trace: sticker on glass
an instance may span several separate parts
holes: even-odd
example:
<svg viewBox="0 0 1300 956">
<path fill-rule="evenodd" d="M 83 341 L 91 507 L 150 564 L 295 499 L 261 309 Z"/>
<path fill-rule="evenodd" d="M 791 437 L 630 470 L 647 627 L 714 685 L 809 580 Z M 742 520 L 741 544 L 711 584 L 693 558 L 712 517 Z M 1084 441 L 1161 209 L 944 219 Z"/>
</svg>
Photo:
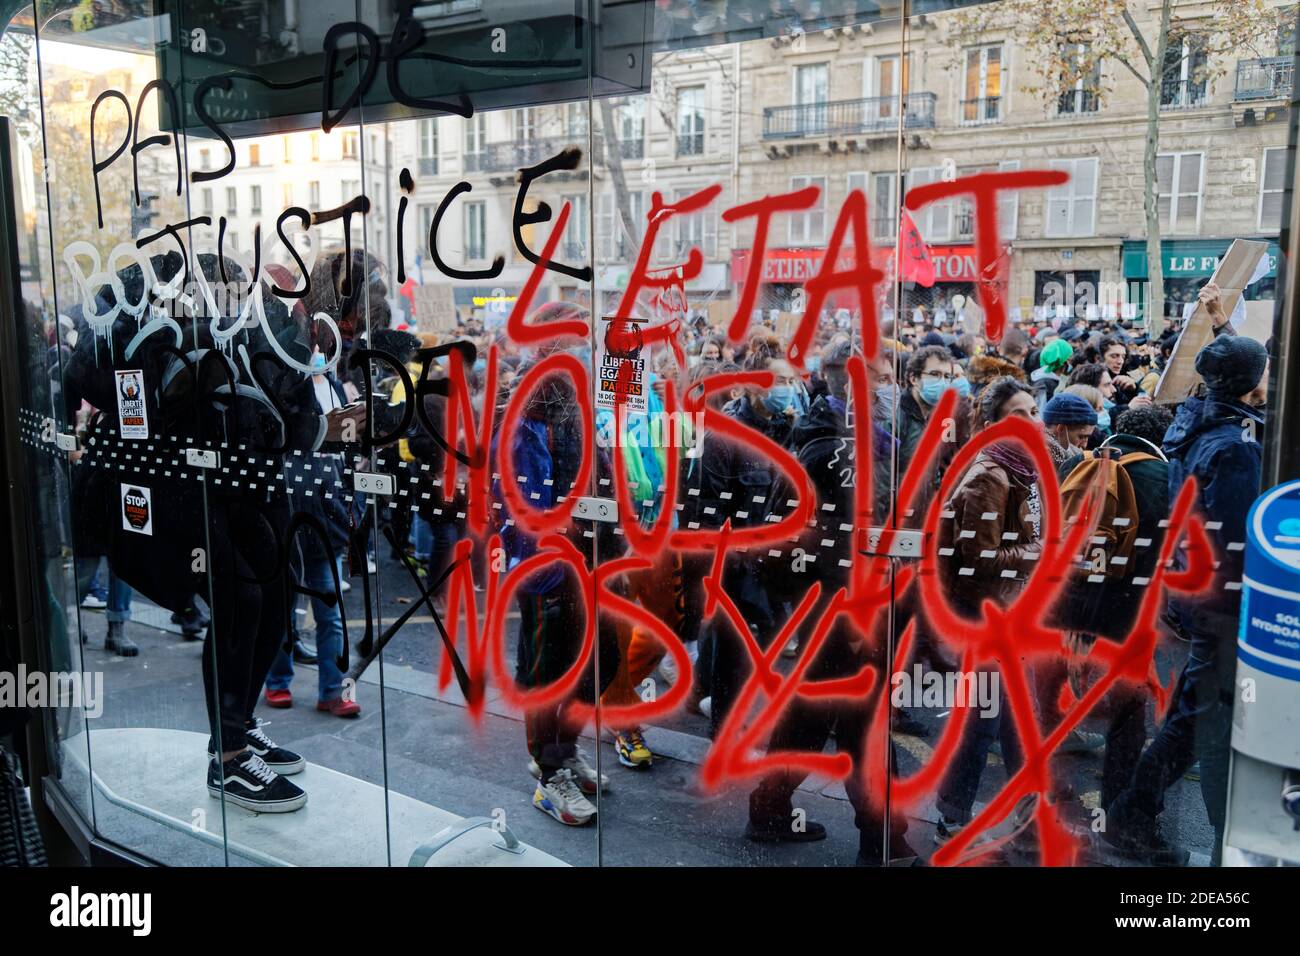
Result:
<svg viewBox="0 0 1300 956">
<path fill-rule="evenodd" d="M 152 518 L 151 493 L 150 489 L 140 485 L 123 483 L 120 485 L 121 491 L 122 525 L 124 530 L 152 536 Z"/>
<path fill-rule="evenodd" d="M 149 436 L 146 405 L 144 395 L 142 371 L 138 370 L 120 370 L 115 373 L 117 381 L 117 402 L 121 437 L 127 439 L 141 439 Z"/>
</svg>

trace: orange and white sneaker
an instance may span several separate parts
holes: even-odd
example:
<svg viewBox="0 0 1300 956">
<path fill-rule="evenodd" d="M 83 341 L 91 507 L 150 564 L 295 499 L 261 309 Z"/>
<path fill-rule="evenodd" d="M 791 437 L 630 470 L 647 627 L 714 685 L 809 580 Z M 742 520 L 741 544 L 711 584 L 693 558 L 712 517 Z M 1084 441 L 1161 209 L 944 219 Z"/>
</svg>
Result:
<svg viewBox="0 0 1300 956">
<path fill-rule="evenodd" d="M 596 817 L 596 809 L 583 794 L 572 771 L 566 768 L 557 771 L 546 781 L 538 780 L 533 797 L 533 806 L 562 823 L 571 826 L 584 826 Z"/>
</svg>

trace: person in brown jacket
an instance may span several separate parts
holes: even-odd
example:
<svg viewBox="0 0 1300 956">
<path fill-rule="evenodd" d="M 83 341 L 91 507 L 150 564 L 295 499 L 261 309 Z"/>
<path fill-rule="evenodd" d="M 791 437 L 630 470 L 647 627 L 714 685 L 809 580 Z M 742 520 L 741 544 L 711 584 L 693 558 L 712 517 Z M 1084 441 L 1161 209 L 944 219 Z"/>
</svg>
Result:
<svg viewBox="0 0 1300 956">
<path fill-rule="evenodd" d="M 951 607 L 958 615 L 977 621 L 985 599 L 1006 608 L 1021 591 L 1037 557 L 1043 511 L 1034 461 L 1020 444 L 1009 441 L 987 445 L 974 459 L 946 501 L 939 529 L 940 576 Z M 999 738 L 1008 776 L 1016 774 L 1024 759 L 995 664 L 985 663 L 980 668 L 994 685 L 994 706 L 968 712 L 962 738 L 938 795 L 937 805 L 942 817 L 936 831 L 935 843 L 943 845 L 968 823 L 992 742 Z M 1038 408 L 1031 389 L 1010 376 L 991 381 L 980 394 L 973 409 L 973 433 L 1013 415 L 1038 423 Z"/>
</svg>

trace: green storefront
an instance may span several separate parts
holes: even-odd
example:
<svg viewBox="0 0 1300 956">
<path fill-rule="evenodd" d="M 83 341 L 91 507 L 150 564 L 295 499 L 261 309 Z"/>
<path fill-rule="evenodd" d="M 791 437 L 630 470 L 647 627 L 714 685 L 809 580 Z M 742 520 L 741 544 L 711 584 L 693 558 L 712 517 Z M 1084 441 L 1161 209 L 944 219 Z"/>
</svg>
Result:
<svg viewBox="0 0 1300 956">
<path fill-rule="evenodd" d="M 1233 239 L 1165 239 L 1161 244 L 1166 316 L 1181 316 L 1182 304 L 1195 301 L 1198 291 L 1213 274 L 1222 257 L 1227 251 Z M 1129 300 L 1138 302 L 1138 315 L 1144 315 L 1148 272 L 1146 242 L 1141 240 L 1125 240 L 1122 245 L 1122 268 L 1124 281 L 1129 285 Z M 1269 269 L 1262 278 L 1248 288 L 1247 299 L 1274 299 L 1281 250 L 1276 240 L 1265 237 L 1250 237 L 1268 243 Z"/>
</svg>

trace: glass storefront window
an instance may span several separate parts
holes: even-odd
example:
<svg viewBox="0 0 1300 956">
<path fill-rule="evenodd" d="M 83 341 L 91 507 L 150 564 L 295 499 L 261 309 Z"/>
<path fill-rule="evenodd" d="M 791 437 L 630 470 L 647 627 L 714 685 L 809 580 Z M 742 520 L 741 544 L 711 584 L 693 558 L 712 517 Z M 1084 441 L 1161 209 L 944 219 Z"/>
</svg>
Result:
<svg viewBox="0 0 1300 956">
<path fill-rule="evenodd" d="M 43 665 L 103 674 L 102 714 L 64 707 L 45 735 L 59 758 L 51 779 L 95 833 L 165 863 L 406 865 L 881 864 L 919 856 L 938 865 L 1218 864 L 1236 826 L 1244 850 L 1270 846 L 1227 803 L 1230 697 L 1247 508 L 1265 482 L 1255 429 L 1270 415 L 1265 372 L 1291 360 L 1268 342 L 1284 276 L 1291 157 L 1289 6 L 1234 3 L 1233 50 L 1180 15 L 1161 38 L 1159 11 L 1103 9 L 1104 29 L 1028 29 L 1022 0 L 881 12 L 875 5 L 731 2 L 585 5 L 433 4 L 127 3 L 106 7 L 45 0 L 5 35 L 25 112 L 11 112 L 25 286 L 4 373 L 19 372 L 24 450 Z"/>
</svg>

